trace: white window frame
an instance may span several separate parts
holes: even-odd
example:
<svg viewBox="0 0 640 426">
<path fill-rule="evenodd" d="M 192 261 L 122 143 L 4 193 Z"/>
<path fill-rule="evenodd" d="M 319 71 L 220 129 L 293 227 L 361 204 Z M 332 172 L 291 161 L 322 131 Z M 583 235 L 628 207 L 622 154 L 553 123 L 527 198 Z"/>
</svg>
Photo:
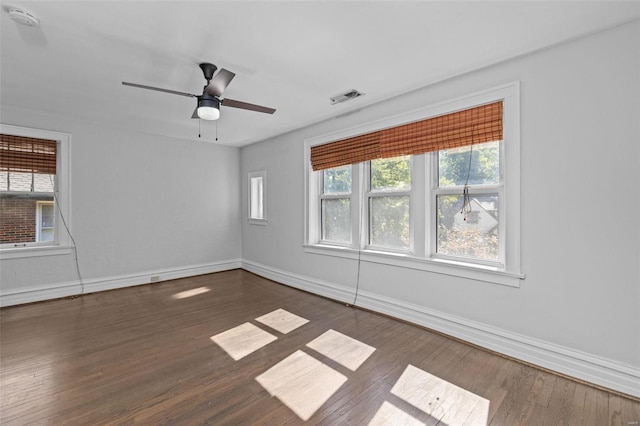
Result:
<svg viewBox="0 0 640 426">
<path fill-rule="evenodd" d="M 266 187 L 267 183 L 267 176 L 266 171 L 257 171 L 248 173 L 248 220 L 250 224 L 259 225 L 266 225 L 267 223 L 266 199 L 267 195 Z M 261 182 L 261 194 L 255 194 L 253 184 L 252 184 L 255 179 L 259 179 Z M 253 216 L 253 207 L 256 200 L 260 205 L 258 209 L 262 212 L 262 217 Z"/>
<path fill-rule="evenodd" d="M 71 149 L 71 134 L 46 130 L 29 128 L 5 124 L 0 124 L 0 133 L 4 134 L 57 141 L 57 156 L 56 177 L 54 183 L 55 209 L 56 215 L 54 220 L 55 226 L 53 241 L 45 242 L 38 242 L 19 244 L 4 244 L 0 246 L 0 259 L 6 259 L 55 255 L 66 255 L 72 252 L 71 240 L 62 220 L 63 217 L 70 232 L 72 222 L 70 206 L 71 202 L 70 169 Z"/>
<path fill-rule="evenodd" d="M 524 275 L 521 271 L 520 246 L 520 86 L 519 81 L 508 84 L 356 127 L 305 140 L 305 235 L 304 246 L 307 253 L 357 259 L 367 262 L 378 263 L 448 275 L 514 287 L 519 287 Z M 310 147 L 375 131 L 466 109 L 501 100 L 503 101 L 503 128 L 504 140 L 501 147 L 501 178 L 502 183 L 499 209 L 501 254 L 499 262 L 489 263 L 435 255 L 435 209 L 433 192 L 437 172 L 434 153 L 412 156 L 412 180 L 411 219 L 412 249 L 408 252 L 400 252 L 365 245 L 363 236 L 368 227 L 361 203 L 366 202 L 366 188 L 359 180 L 366 180 L 364 163 L 352 165 L 352 193 L 355 199 L 352 203 L 352 228 L 356 228 L 357 235 L 349 246 L 338 246 L 320 240 L 319 225 L 320 217 L 318 173 L 313 171 L 310 164 Z"/>
</svg>

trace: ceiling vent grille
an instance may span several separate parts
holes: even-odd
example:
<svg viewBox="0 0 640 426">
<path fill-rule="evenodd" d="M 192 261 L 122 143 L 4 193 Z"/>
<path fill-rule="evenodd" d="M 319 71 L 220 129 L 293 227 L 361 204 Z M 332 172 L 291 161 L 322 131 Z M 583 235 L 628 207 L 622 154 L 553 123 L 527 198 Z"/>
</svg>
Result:
<svg viewBox="0 0 640 426">
<path fill-rule="evenodd" d="M 363 95 L 365 94 L 355 89 L 353 89 L 345 93 L 341 94 L 340 94 L 330 98 L 330 102 L 332 106 L 333 105 L 347 101 L 358 97 Z"/>
</svg>

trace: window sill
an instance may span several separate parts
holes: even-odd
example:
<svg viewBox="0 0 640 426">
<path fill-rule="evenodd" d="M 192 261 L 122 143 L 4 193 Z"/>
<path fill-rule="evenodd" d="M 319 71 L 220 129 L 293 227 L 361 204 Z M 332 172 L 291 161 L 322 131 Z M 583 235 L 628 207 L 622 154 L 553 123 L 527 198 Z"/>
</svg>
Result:
<svg viewBox="0 0 640 426">
<path fill-rule="evenodd" d="M 307 253 L 353 259 L 359 259 L 364 262 L 382 264 L 412 269 L 470 279 L 506 286 L 519 288 L 521 280 L 525 278 L 525 274 L 504 271 L 480 265 L 436 259 L 428 259 L 405 254 L 367 250 L 359 251 L 351 248 L 316 244 L 308 244 L 304 246 Z"/>
<path fill-rule="evenodd" d="M 11 259 L 34 257 L 68 255 L 72 253 L 74 247 L 68 246 L 57 246 L 33 246 L 29 247 L 7 248 L 0 249 L 0 260 Z"/>
</svg>

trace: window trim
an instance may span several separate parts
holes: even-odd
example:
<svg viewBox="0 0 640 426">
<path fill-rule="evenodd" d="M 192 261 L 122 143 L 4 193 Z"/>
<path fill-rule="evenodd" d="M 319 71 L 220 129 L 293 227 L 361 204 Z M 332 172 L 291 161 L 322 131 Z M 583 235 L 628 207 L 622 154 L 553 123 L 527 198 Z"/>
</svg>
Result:
<svg viewBox="0 0 640 426">
<path fill-rule="evenodd" d="M 305 140 L 304 159 L 305 163 L 304 184 L 304 214 L 305 230 L 303 246 L 306 253 L 341 257 L 420 270 L 514 287 L 518 287 L 525 276 L 521 271 L 520 226 L 520 83 L 517 81 L 380 120 Z M 431 257 L 434 228 L 430 224 L 419 230 L 420 221 L 411 209 L 414 223 L 413 253 L 398 253 L 377 248 L 352 245 L 348 247 L 331 245 L 320 241 L 317 226 L 320 219 L 318 205 L 317 174 L 312 171 L 310 159 L 310 147 L 342 139 L 443 114 L 498 100 L 504 100 L 504 141 L 501 152 L 501 166 L 503 198 L 500 203 L 505 215 L 501 219 L 501 224 L 509 233 L 501 232 L 504 237 L 504 264 L 500 267 L 443 258 Z M 413 164 L 425 168 L 417 173 L 425 176 L 414 176 L 414 166 L 412 170 L 412 178 L 422 179 L 426 194 L 422 200 L 419 195 L 420 191 L 415 189 L 417 180 L 412 182 L 412 190 L 416 196 L 411 205 L 424 205 L 424 222 L 428 221 L 434 209 L 431 193 L 434 189 L 433 166 L 427 163 L 434 155 L 415 155 Z M 358 192 L 358 203 L 366 201 L 363 186 L 358 182 L 352 182 L 352 193 Z M 362 169 L 355 177 L 364 176 Z M 357 205 L 357 211 L 361 212 L 362 206 Z M 351 167 L 364 167 L 362 163 Z"/>
<path fill-rule="evenodd" d="M 267 174 L 265 170 L 260 171 L 248 172 L 248 208 L 247 212 L 248 216 L 248 223 L 255 225 L 263 225 L 263 226 L 267 224 L 267 211 L 266 207 L 267 205 L 266 200 L 267 196 L 266 192 L 267 178 Z M 253 197 L 252 180 L 255 178 L 261 178 L 262 182 L 262 218 L 252 217 L 252 201 Z"/>
<path fill-rule="evenodd" d="M 55 255 L 66 255 L 72 252 L 72 242 L 60 216 L 64 216 L 69 232 L 72 228 L 71 199 L 70 173 L 71 169 L 71 134 L 39 129 L 30 128 L 0 123 L 0 133 L 41 139 L 56 140 L 58 145 L 56 176 L 54 190 L 56 201 L 56 208 L 54 240 L 50 242 L 33 242 L 21 247 L 9 246 L 0 246 L 0 259 L 6 259 Z"/>
</svg>

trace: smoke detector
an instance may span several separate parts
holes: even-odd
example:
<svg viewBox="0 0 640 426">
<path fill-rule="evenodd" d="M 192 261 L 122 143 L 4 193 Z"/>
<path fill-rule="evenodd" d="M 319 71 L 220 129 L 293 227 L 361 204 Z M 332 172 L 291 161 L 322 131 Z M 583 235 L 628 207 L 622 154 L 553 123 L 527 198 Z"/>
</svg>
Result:
<svg viewBox="0 0 640 426">
<path fill-rule="evenodd" d="M 335 104 L 347 101 L 363 95 L 365 94 L 355 89 L 353 89 L 345 93 L 341 94 L 340 94 L 330 98 L 330 101 L 331 105 L 335 105 Z"/>
<path fill-rule="evenodd" d="M 31 27 L 35 27 L 39 26 L 39 19 L 31 13 L 23 9 L 15 7 L 9 7 L 7 11 L 11 19 L 16 22 L 23 25 Z"/>
</svg>

